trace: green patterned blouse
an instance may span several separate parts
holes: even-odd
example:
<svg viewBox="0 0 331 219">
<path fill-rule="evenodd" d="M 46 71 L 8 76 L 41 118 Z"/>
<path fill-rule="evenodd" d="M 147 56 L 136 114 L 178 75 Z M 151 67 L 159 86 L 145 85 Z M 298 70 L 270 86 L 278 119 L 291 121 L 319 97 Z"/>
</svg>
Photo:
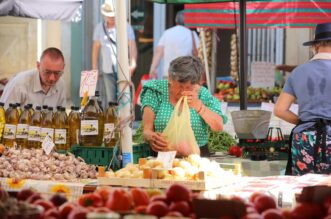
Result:
<svg viewBox="0 0 331 219">
<path fill-rule="evenodd" d="M 156 132 L 161 132 L 165 129 L 175 107 L 169 102 L 168 80 L 150 80 L 143 85 L 142 91 L 140 97 L 143 111 L 144 107 L 148 106 L 152 109 L 156 116 L 154 123 L 154 127 Z M 208 131 L 209 127 L 196 111 L 190 107 L 190 117 L 192 129 L 198 144 L 200 147 L 206 145 L 208 141 Z M 199 93 L 199 98 L 203 103 L 207 107 L 211 110 L 223 117 L 223 122 L 226 123 L 228 118 L 221 112 L 220 102 L 214 97 L 210 93 L 205 87 L 201 86 Z"/>
</svg>

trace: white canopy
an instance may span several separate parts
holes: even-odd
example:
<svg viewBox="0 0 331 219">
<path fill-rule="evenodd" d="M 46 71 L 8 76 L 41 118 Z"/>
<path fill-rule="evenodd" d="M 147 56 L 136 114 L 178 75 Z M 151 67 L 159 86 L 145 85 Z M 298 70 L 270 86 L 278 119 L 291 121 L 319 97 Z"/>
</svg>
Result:
<svg viewBox="0 0 331 219">
<path fill-rule="evenodd" d="M 83 0 L 0 0 L 0 16 L 14 16 L 34 18 L 49 20 L 56 20 L 71 21 L 77 14 L 79 9 L 82 4 Z"/>
</svg>

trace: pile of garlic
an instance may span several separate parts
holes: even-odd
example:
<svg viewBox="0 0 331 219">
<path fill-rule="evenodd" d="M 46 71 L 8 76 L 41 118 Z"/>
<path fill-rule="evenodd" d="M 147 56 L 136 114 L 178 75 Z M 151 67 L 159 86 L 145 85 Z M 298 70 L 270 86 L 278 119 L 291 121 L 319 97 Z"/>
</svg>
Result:
<svg viewBox="0 0 331 219">
<path fill-rule="evenodd" d="M 65 155 L 54 152 L 47 156 L 41 149 L 24 149 L 20 150 L 12 149 L 7 149 L 0 158 L 0 177 L 4 177 L 22 179 L 51 180 L 65 180 L 72 181 L 79 178 L 82 179 L 92 178 L 96 178 L 97 173 L 95 166 L 86 164 L 81 158 L 77 158 L 72 154 Z"/>
</svg>

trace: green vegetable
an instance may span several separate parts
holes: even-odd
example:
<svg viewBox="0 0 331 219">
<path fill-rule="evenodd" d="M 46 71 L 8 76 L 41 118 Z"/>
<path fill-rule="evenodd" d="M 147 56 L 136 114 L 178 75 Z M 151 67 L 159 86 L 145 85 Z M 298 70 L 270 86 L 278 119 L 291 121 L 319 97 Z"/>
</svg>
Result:
<svg viewBox="0 0 331 219">
<path fill-rule="evenodd" d="M 237 141 L 228 133 L 224 131 L 220 132 L 209 131 L 208 147 L 210 152 L 228 151 L 229 147 L 235 144 L 237 144 Z"/>
<path fill-rule="evenodd" d="M 135 134 L 133 135 L 133 139 L 132 139 L 134 143 L 138 144 L 142 144 L 147 142 L 144 140 L 143 131 L 143 123 L 141 122 L 139 126 L 136 130 Z"/>
</svg>

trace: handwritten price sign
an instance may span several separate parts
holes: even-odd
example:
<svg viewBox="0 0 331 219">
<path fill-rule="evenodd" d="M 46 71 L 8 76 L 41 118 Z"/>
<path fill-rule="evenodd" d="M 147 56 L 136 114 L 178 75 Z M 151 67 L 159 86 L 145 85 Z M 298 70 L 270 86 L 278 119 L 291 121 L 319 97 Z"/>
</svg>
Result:
<svg viewBox="0 0 331 219">
<path fill-rule="evenodd" d="M 95 94 L 96 86 L 98 78 L 98 71 L 96 70 L 92 70 L 90 71 L 82 71 L 81 73 L 80 90 L 80 97 L 83 97 L 85 92 L 88 92 L 88 96 L 94 96 Z"/>
</svg>

